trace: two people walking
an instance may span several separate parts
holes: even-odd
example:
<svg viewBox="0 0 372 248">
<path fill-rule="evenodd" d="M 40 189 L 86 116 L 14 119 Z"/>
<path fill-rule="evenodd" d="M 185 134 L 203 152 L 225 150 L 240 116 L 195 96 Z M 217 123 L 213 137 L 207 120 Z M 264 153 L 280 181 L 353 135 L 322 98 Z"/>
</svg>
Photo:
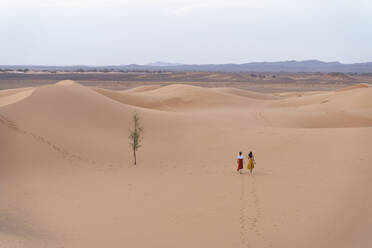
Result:
<svg viewBox="0 0 372 248">
<path fill-rule="evenodd" d="M 247 157 L 248 159 L 248 163 L 247 167 L 250 172 L 251 176 L 253 171 L 254 166 L 256 163 L 254 159 L 253 153 L 250 151 Z M 244 162 L 244 155 L 243 157 L 242 152 L 239 152 L 239 154 L 237 158 L 237 162 L 238 166 L 237 170 L 241 175 L 242 173 Z"/>
</svg>

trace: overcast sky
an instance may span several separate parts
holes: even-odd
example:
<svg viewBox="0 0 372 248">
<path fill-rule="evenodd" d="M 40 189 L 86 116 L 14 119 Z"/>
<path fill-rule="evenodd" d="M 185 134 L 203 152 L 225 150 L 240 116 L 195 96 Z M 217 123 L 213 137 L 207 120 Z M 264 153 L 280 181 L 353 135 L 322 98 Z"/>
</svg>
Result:
<svg viewBox="0 0 372 248">
<path fill-rule="evenodd" d="M 158 61 L 175 62 L 191 64 L 222 63 L 241 63 L 257 61 L 270 61 L 315 59 L 348 63 L 372 61 L 372 0 L 201 0 L 0 0 L 0 64 L 75 65 L 100 65 L 141 64 Z"/>
</svg>

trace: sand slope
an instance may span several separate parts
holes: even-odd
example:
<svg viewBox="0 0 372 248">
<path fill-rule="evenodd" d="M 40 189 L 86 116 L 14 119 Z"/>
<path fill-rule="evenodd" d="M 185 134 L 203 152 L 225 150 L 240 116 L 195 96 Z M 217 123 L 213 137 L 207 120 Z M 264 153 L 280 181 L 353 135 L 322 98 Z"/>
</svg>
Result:
<svg viewBox="0 0 372 248">
<path fill-rule="evenodd" d="M 255 99 L 264 100 L 274 100 L 279 98 L 271 94 L 265 94 L 253 92 L 245 90 L 236 89 L 236 88 L 221 87 L 214 89 L 217 91 L 226 93 L 239 96 Z"/>
<path fill-rule="evenodd" d="M 22 89 L 18 89 L 6 90 L 0 91 L 0 107 L 14 103 L 22 100 L 27 97 L 31 95 L 34 89 L 32 88 L 20 88 Z"/>
<path fill-rule="evenodd" d="M 135 89 L 127 91 L 114 91 L 84 87 L 73 81 L 63 81 L 56 84 L 10 93 L 4 93 L 0 99 L 13 96 L 15 100 L 0 107 L 0 191 L 2 198 L 0 209 L 0 246 L 10 247 L 221 247 L 368 247 L 372 245 L 370 234 L 372 230 L 371 200 L 372 170 L 370 165 L 372 138 L 372 88 L 363 86 L 334 92 L 274 96 L 228 88 L 204 88 L 181 85 Z M 133 112 L 139 113 L 144 130 L 143 146 L 138 153 L 138 167 L 133 167 L 128 138 Z M 253 176 L 236 174 L 236 159 L 237 151 L 243 151 L 245 155 L 252 149 L 258 162 Z"/>
</svg>

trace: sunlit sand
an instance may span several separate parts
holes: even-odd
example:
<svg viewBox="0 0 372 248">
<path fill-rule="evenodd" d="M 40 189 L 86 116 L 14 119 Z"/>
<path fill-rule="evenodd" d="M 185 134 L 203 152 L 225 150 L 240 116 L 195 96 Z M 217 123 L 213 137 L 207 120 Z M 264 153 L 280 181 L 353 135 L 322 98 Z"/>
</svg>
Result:
<svg viewBox="0 0 372 248">
<path fill-rule="evenodd" d="M 0 247 L 87 247 L 91 248 L 114 247 L 284 247 L 369 247 L 372 243 L 372 200 L 371 196 L 372 182 L 372 86 L 360 85 L 337 91 L 298 93 L 264 94 L 232 88 L 207 88 L 178 84 L 166 86 L 146 86 L 124 91 L 115 91 L 93 87 L 86 87 L 72 81 L 63 81 L 56 84 L 9 91 L 0 91 L 0 167 Z M 134 166 L 128 138 L 134 112 L 139 114 L 144 131 L 143 145 L 138 152 L 138 165 Z M 246 158 L 249 151 L 253 151 L 257 163 L 251 177 L 247 170 L 241 176 L 237 171 L 236 157 L 240 150 Z"/>
</svg>

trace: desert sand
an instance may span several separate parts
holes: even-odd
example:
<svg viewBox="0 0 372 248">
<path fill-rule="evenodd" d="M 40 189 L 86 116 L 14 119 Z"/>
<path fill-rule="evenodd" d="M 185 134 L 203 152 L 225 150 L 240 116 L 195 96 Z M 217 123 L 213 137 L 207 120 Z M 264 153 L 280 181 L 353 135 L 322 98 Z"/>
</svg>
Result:
<svg viewBox="0 0 372 248">
<path fill-rule="evenodd" d="M 14 90 L 0 91 L 0 247 L 116 248 L 123 247 L 261 247 L 297 248 L 302 247 L 372 247 L 372 151 L 372 87 L 362 84 L 340 90 L 296 93 L 266 94 L 231 88 L 205 88 L 180 84 L 164 86 L 144 86 L 136 89 L 119 91 L 84 86 L 72 81 L 62 81 L 56 84 Z M 139 114 L 144 131 L 143 145 L 138 152 L 138 164 L 134 167 L 128 139 L 134 112 Z M 236 156 L 240 150 L 246 155 L 253 150 L 257 164 L 252 176 L 246 172 L 241 175 L 236 172 Z"/>
</svg>

